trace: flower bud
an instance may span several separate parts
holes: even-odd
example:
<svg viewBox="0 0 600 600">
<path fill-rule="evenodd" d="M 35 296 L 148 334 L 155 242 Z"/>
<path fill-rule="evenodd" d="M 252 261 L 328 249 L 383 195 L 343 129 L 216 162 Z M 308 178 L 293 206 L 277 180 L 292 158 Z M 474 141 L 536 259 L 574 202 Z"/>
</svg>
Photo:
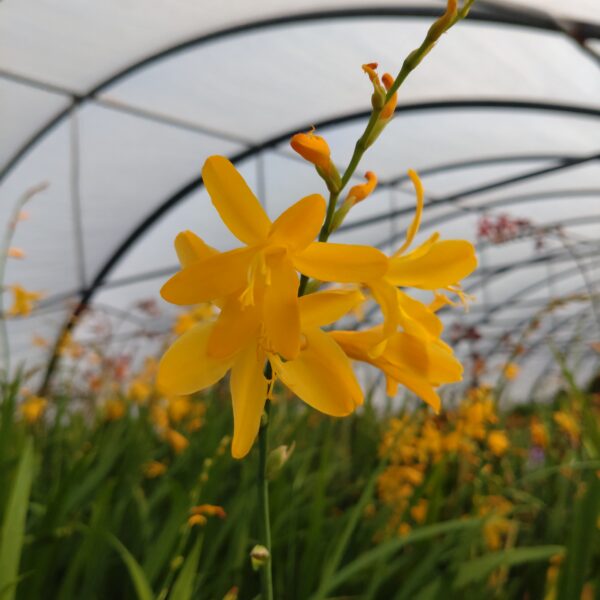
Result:
<svg viewBox="0 0 600 600">
<path fill-rule="evenodd" d="M 293 136 L 290 143 L 293 149 L 306 160 L 314 164 L 319 174 L 325 181 L 329 190 L 332 191 L 339 189 L 340 181 L 340 175 L 335 166 L 331 160 L 330 149 L 326 141 L 323 137 L 314 134 L 313 130 L 306 133 L 298 133 Z"/>
<path fill-rule="evenodd" d="M 270 558 L 270 554 L 268 549 L 264 546 L 260 545 L 255 545 L 251 551 L 250 555 L 252 567 L 254 571 L 257 571 L 266 565 Z"/>
<path fill-rule="evenodd" d="M 289 446 L 282 445 L 272 450 L 267 458 L 266 467 L 266 476 L 268 480 L 274 480 L 293 452 L 295 447 L 295 441 Z"/>
</svg>

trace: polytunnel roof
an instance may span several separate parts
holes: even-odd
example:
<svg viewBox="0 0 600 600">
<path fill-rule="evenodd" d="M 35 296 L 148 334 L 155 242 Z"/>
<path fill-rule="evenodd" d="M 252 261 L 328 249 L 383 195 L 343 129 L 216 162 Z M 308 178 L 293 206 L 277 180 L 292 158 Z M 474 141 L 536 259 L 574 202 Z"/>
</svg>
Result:
<svg viewBox="0 0 600 600">
<path fill-rule="evenodd" d="M 235 245 L 210 203 L 199 176 L 204 159 L 214 153 L 231 157 L 273 217 L 298 198 L 323 189 L 314 169 L 296 158 L 288 145 L 290 135 L 314 125 L 329 141 L 335 160 L 345 165 L 368 116 L 370 88 L 359 65 L 374 60 L 393 73 L 422 38 L 433 18 L 443 11 L 444 2 L 436 1 L 293 0 L 232 0 L 228 2 L 135 0 L 82 3 L 75 0 L 5 0 L 0 6 L 0 90 L 3 142 L 0 148 L 0 221 L 5 228 L 17 200 L 40 183 L 48 185 L 29 202 L 30 219 L 18 226 L 13 244 L 25 250 L 27 259 L 8 263 L 5 282 L 44 291 L 45 297 L 31 316 L 8 322 L 14 363 L 43 364 L 49 350 L 32 349 L 33 334 L 55 340 L 73 314 L 89 303 L 114 323 L 123 348 L 167 331 L 173 308 L 159 300 L 158 288 L 177 263 L 171 240 L 188 227 L 222 250 Z M 448 33 L 401 89 L 396 117 L 364 159 L 359 171 L 376 170 L 381 183 L 373 197 L 357 206 L 335 238 L 391 249 L 401 239 L 414 211 L 413 193 L 405 175 L 408 168 L 419 170 L 426 189 L 426 203 L 421 240 L 438 228 L 443 236 L 477 241 L 480 267 L 464 284 L 477 299 L 467 315 L 456 309 L 442 314 L 462 360 L 485 357 L 496 374 L 521 342 L 520 331 L 553 299 L 570 298 L 526 335 L 528 351 L 517 359 L 526 366 L 513 391 L 525 398 L 534 384 L 557 385 L 548 335 L 560 349 L 578 343 L 577 372 L 583 378 L 596 367 L 597 355 L 588 348 L 599 334 L 592 309 L 578 297 L 594 292 L 600 269 L 598 254 L 600 214 L 600 14 L 596 0 L 521 0 L 517 2 L 477 0 L 467 20 Z M 482 215 L 492 222 L 507 215 L 526 224 L 513 240 L 498 245 L 476 237 Z M 133 307 L 147 298 L 158 301 L 162 315 L 151 317 Z M 100 335 L 82 319 L 78 335 L 92 344 Z"/>
</svg>

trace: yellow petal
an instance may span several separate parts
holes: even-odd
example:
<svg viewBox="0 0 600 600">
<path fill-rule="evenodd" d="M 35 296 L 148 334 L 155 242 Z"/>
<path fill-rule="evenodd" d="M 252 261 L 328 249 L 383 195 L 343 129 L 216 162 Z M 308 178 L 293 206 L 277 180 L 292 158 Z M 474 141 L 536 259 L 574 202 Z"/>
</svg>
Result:
<svg viewBox="0 0 600 600">
<path fill-rule="evenodd" d="M 436 413 L 439 413 L 441 406 L 441 399 L 430 383 L 425 379 L 405 369 L 398 369 L 394 374 L 394 378 L 433 408 Z"/>
<path fill-rule="evenodd" d="M 241 176 L 229 160 L 221 156 L 211 156 L 206 161 L 202 170 L 203 181 L 215 207 L 226 225 L 237 238 L 248 245 L 255 245 L 265 241 L 269 232 L 271 223 L 260 203 Z"/>
<path fill-rule="evenodd" d="M 283 383 L 302 400 L 319 411 L 332 416 L 346 416 L 363 402 L 363 395 L 347 357 L 333 339 L 318 328 L 305 330 L 306 346 L 295 360 L 284 362 L 277 357 L 271 358 L 274 370 Z"/>
<path fill-rule="evenodd" d="M 390 258 L 390 266 L 385 278 L 395 285 L 408 286 L 430 290 L 441 288 L 457 283 L 472 272 L 478 266 L 473 245 L 465 240 L 445 240 L 433 244 L 428 252 L 419 258 L 414 259 L 409 256 Z"/>
<path fill-rule="evenodd" d="M 270 243 L 278 245 L 286 246 L 293 251 L 300 251 L 307 247 L 317 236 L 323 223 L 326 211 L 326 201 L 321 195 L 315 194 L 306 197 L 297 202 L 285 211 L 274 221 L 270 231 L 269 238 Z"/>
<path fill-rule="evenodd" d="M 315 242 L 311 244 L 303 251 L 293 257 L 294 266 L 303 274 L 324 281 L 335 281 L 343 283 L 358 282 L 366 282 L 381 277 L 387 269 L 387 258 L 377 249 L 366 246 Z"/>
<path fill-rule="evenodd" d="M 182 270 L 169 279 L 161 289 L 161 295 L 165 300 L 174 304 L 183 305 L 195 304 L 221 298 L 246 287 L 248 269 L 252 258 L 257 251 L 252 248 L 242 248 L 223 253 L 219 253 L 203 261 L 195 262 Z"/>
<path fill-rule="evenodd" d="M 412 222 L 407 231 L 404 244 L 398 249 L 394 255 L 397 256 L 403 253 L 411 244 L 420 226 L 422 216 L 424 200 L 424 192 L 422 184 L 416 172 L 409 169 L 408 174 L 415 188 L 417 205 L 415 215 Z"/>
<path fill-rule="evenodd" d="M 280 354 L 289 360 L 296 357 L 300 349 L 300 318 L 297 293 L 299 285 L 299 279 L 291 262 L 286 255 L 274 255 L 267 259 L 268 267 L 270 274 L 270 280 L 267 284 L 264 296 L 264 311 L 263 315 L 265 335 L 267 339 L 267 345 L 270 351 Z"/>
<path fill-rule="evenodd" d="M 399 312 L 399 305 L 398 292 L 397 288 L 389 284 L 382 280 L 378 281 L 372 282 L 368 284 L 374 298 L 381 308 L 384 319 L 384 324 L 382 333 L 384 337 L 389 336 L 395 332 L 398 326 L 400 317 Z"/>
<path fill-rule="evenodd" d="M 300 315 L 302 327 L 323 326 L 336 322 L 364 300 L 363 294 L 357 289 L 352 290 L 336 289 L 309 294 L 299 298 Z"/>
<path fill-rule="evenodd" d="M 178 234 L 175 240 L 175 247 L 180 263 L 183 268 L 189 266 L 195 262 L 209 258 L 219 253 L 217 250 L 206 244 L 201 238 L 191 231 L 187 230 Z"/>
<path fill-rule="evenodd" d="M 443 326 L 442 322 L 432 310 L 421 302 L 411 297 L 398 289 L 397 297 L 404 319 L 403 327 L 407 328 L 405 320 L 409 319 L 417 323 L 430 335 L 435 338 L 439 337 L 443 330 Z"/>
<path fill-rule="evenodd" d="M 257 339 L 260 329 L 260 322 L 261 316 L 259 306 L 244 306 L 237 298 L 232 297 L 225 304 L 216 322 L 211 334 L 208 346 L 208 352 L 211 357 L 220 358 L 231 356 L 250 343 L 253 337 Z"/>
<path fill-rule="evenodd" d="M 265 363 L 264 353 L 260 352 L 256 343 L 249 345 L 238 355 L 232 368 L 230 383 L 234 420 L 234 433 L 232 443 L 232 456 L 237 459 L 242 458 L 249 452 L 258 432 L 267 394 L 268 383 L 263 374 Z"/>
<path fill-rule="evenodd" d="M 160 390 L 166 393 L 179 395 L 190 394 L 209 387 L 221 379 L 232 364 L 232 359 L 215 359 L 207 355 L 207 345 L 214 323 L 201 323 L 192 328 L 175 341 L 163 356 L 159 364 L 157 376 L 157 385 Z"/>
</svg>

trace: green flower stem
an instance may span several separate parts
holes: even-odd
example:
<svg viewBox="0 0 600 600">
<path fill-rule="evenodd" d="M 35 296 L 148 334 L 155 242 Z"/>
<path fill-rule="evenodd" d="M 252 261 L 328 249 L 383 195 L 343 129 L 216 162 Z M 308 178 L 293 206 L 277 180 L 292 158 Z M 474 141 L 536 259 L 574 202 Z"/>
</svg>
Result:
<svg viewBox="0 0 600 600">
<path fill-rule="evenodd" d="M 273 600 L 272 559 L 271 531 L 270 522 L 269 497 L 268 481 L 266 477 L 266 465 L 268 449 L 268 430 L 271 404 L 268 398 L 265 404 L 264 413 L 259 432 L 259 462 L 257 482 L 259 516 L 262 526 L 260 543 L 268 549 L 269 556 L 265 564 L 261 567 L 262 587 L 262 600 Z M 265 369 L 265 376 L 269 381 L 272 377 L 272 368 L 270 362 L 268 362 Z"/>
</svg>

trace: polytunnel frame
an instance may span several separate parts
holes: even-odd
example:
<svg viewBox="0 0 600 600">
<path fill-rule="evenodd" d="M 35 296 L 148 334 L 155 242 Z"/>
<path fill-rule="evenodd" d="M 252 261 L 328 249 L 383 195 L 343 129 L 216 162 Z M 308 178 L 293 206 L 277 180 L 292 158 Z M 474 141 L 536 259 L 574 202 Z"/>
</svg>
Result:
<svg viewBox="0 0 600 600">
<path fill-rule="evenodd" d="M 4 77 L 17 80 L 71 98 L 71 103 L 43 126 L 9 159 L 0 173 L 0 183 L 41 139 L 57 125 L 68 118 L 76 108 L 88 101 L 100 103 L 116 110 L 124 110 L 148 119 L 164 119 L 147 111 L 103 101 L 98 95 L 112 85 L 141 69 L 178 52 L 210 42 L 255 30 L 263 30 L 294 23 L 345 19 L 387 17 L 397 18 L 426 17 L 438 17 L 441 11 L 433 7 L 379 7 L 317 11 L 258 20 L 254 22 L 223 29 L 196 37 L 155 53 L 123 69 L 102 81 L 85 94 L 78 94 L 44 83 L 9 73 L 0 73 Z M 600 37 L 600 26 L 568 20 L 559 22 L 547 15 L 497 7 L 492 3 L 488 3 L 488 14 L 485 2 L 479 2 L 484 10 L 473 9 L 468 17 L 470 21 L 510 25 L 563 33 L 576 42 L 587 55 L 591 54 L 584 44 L 587 39 Z M 190 185 L 197 189 L 197 180 L 183 188 L 176 194 L 161 204 L 140 223 L 123 241 L 97 272 L 90 285 L 80 292 L 79 304 L 73 311 L 57 341 L 72 328 L 96 291 L 109 273 L 138 238 L 169 209 L 190 193 Z M 435 107 L 459 105 L 463 108 L 487 106 L 523 108 L 525 104 L 544 110 L 555 110 L 572 113 L 600 116 L 600 111 L 576 106 L 547 103 L 522 103 L 510 101 L 485 101 L 472 100 L 459 102 L 425 103 L 418 106 L 401 106 L 396 112 L 405 112 L 412 109 L 425 110 Z M 234 163 L 249 158 L 275 146 L 282 141 L 281 135 L 269 141 L 250 146 L 236 155 Z M 332 126 L 350 120 L 368 117 L 369 111 L 358 114 L 334 119 L 318 124 L 322 127 Z M 202 127 L 190 127 L 166 118 L 175 125 L 226 139 L 236 139 L 231 136 L 208 130 Z M 48 364 L 43 387 L 48 383 L 57 359 L 56 347 Z M 295 127 L 294 131 L 283 136 L 285 140 L 299 129 Z M 247 140 L 235 140 L 247 146 Z"/>
</svg>

